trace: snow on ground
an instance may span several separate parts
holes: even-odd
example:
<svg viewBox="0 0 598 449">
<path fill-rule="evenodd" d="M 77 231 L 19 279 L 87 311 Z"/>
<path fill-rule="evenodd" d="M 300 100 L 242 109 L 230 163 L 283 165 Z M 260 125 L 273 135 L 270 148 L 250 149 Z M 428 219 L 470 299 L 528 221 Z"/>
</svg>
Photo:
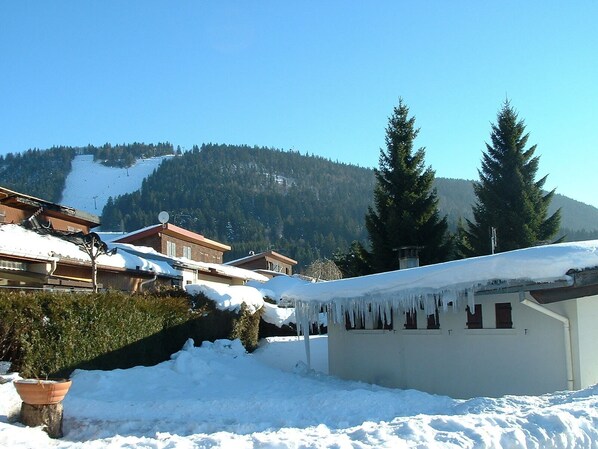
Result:
<svg viewBox="0 0 598 449">
<path fill-rule="evenodd" d="M 363 448 L 596 448 L 598 439 L 598 387 L 575 392 L 564 392 L 536 397 L 475 398 L 470 400 L 458 400 L 411 390 L 389 389 L 357 382 L 340 380 L 320 372 L 310 370 L 301 362 L 303 342 L 295 338 L 271 339 L 253 354 L 246 354 L 239 342 L 223 340 L 194 347 L 189 342 L 169 360 L 155 366 L 108 371 L 76 371 L 72 377 L 73 385 L 64 402 L 64 439 L 51 441 L 38 429 L 26 428 L 12 420 L 19 401 L 11 383 L 0 385 L 0 448 L 32 448 Z M 322 355 L 326 338 L 322 336 L 312 347 L 316 361 Z"/>
<path fill-rule="evenodd" d="M 79 155 L 74 158 L 71 171 L 67 177 L 64 189 L 60 203 L 70 207 L 86 211 L 93 214 L 100 215 L 105 204 L 110 196 L 114 197 L 132 192 L 140 188 L 143 180 L 153 172 L 164 160 L 174 156 L 164 156 L 137 160 L 135 164 L 128 168 L 122 168 L 108 167 L 93 161 L 93 155 Z"/>
</svg>

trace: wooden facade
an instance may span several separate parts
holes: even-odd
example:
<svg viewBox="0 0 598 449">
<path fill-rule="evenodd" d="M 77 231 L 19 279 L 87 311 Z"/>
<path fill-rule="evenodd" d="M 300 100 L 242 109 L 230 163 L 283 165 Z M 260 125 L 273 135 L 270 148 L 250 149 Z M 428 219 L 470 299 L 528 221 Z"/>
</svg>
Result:
<svg viewBox="0 0 598 449">
<path fill-rule="evenodd" d="M 277 273 L 289 275 L 292 275 L 293 271 L 293 267 L 297 264 L 297 261 L 274 251 L 270 250 L 228 262 L 226 264 L 233 266 L 259 272 L 269 277 L 273 277 Z"/>
<path fill-rule="evenodd" d="M 201 235 L 169 223 L 154 226 L 130 233 L 116 240 L 115 243 L 126 243 L 138 246 L 147 246 L 152 248 L 158 252 L 173 257 L 185 257 L 193 261 L 213 263 L 221 264 L 223 260 L 223 255 L 225 251 L 229 251 L 231 247 L 227 245 L 211 240 Z"/>
<path fill-rule="evenodd" d="M 20 193 L 1 187 L 0 188 L 0 224 L 21 224 L 31 229 L 42 227 L 68 232 L 79 232 L 88 233 L 90 229 L 99 225 L 100 223 L 99 217 L 89 213 Z"/>
<path fill-rule="evenodd" d="M 29 288 L 59 290 L 93 290 L 91 262 L 63 258 L 59 260 L 58 258 L 45 260 L 0 253 L 0 287 L 11 288 Z M 121 291 L 134 292 L 161 287 L 167 288 L 180 285 L 181 281 L 180 276 L 156 275 L 146 271 L 127 269 L 98 265 L 98 285 L 102 290 L 108 288 Z"/>
</svg>

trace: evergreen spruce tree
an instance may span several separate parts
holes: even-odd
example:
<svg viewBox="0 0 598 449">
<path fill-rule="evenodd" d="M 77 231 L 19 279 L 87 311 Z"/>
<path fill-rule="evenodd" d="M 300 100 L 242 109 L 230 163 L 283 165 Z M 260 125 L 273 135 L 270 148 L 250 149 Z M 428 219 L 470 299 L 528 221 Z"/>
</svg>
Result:
<svg viewBox="0 0 598 449">
<path fill-rule="evenodd" d="M 386 130 L 386 150 L 380 149 L 379 168 L 375 171 L 376 183 L 374 194 L 374 207 L 370 207 L 366 216 L 366 226 L 371 247 L 367 257 L 373 273 L 399 269 L 399 251 L 400 247 L 415 246 L 420 247 L 419 256 L 422 265 L 444 261 L 448 255 L 447 222 L 446 217 L 439 219 L 437 194 L 433 188 L 434 172 L 431 168 L 424 166 L 425 149 L 421 148 L 414 151 L 413 143 L 419 132 L 415 127 L 415 118 L 408 116 L 409 110 L 401 98 L 391 117 Z"/>
<path fill-rule="evenodd" d="M 464 256 L 491 254 L 492 251 L 491 234 L 493 227 L 496 233 L 496 252 L 533 246 L 553 239 L 560 227 L 560 209 L 547 218 L 548 209 L 555 190 L 546 193 L 542 191 L 546 176 L 535 182 L 540 157 L 534 156 L 536 144 L 526 149 L 529 134 L 525 132 L 524 120 L 518 120 L 518 115 L 507 99 L 498 113 L 496 125 L 492 123 L 491 144 L 486 143 L 486 151 L 483 155 L 479 181 L 473 185 L 477 200 L 473 208 L 473 221 L 467 220 L 467 229 L 465 233 L 465 241 L 459 248 Z"/>
</svg>

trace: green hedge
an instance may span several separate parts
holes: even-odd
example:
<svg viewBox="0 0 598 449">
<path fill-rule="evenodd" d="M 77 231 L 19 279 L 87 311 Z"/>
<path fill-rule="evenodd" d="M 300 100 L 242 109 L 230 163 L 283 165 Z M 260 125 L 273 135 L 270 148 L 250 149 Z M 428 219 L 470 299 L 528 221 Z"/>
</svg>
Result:
<svg viewBox="0 0 598 449">
<path fill-rule="evenodd" d="M 150 295 L 130 295 L 118 292 L 111 292 L 94 294 L 74 293 L 0 291 L 0 360 L 12 361 L 12 369 L 28 377 L 67 377 L 75 368 L 92 369 L 104 369 L 125 368 L 138 365 L 152 365 L 168 359 L 171 354 L 179 350 L 188 338 L 193 338 L 198 345 L 203 341 L 224 338 L 240 338 L 248 351 L 252 351 L 257 345 L 260 313 L 250 314 L 243 307 L 239 313 L 218 310 L 212 301 L 200 296 L 191 297 L 183 292 L 169 292 Z"/>
</svg>

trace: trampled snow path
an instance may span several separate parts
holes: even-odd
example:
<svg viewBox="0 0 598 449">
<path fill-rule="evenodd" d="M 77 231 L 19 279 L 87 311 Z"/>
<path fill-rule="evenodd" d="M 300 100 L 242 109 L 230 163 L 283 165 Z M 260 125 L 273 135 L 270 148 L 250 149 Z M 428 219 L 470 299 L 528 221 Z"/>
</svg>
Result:
<svg viewBox="0 0 598 449">
<path fill-rule="evenodd" d="M 0 385 L 0 447 L 113 448 L 354 448 L 408 447 L 429 448 L 531 448 L 598 447 L 598 387 L 576 392 L 558 393 L 536 397 L 477 398 L 465 401 L 408 390 L 395 390 L 354 382 L 342 381 L 294 363 L 296 356 L 284 357 L 281 348 L 299 346 L 303 342 L 289 337 L 281 343 L 267 345 L 253 354 L 245 354 L 239 342 L 220 341 L 197 348 L 188 344 L 170 360 L 155 366 L 109 371 L 77 371 L 73 377 L 73 386 L 65 401 L 65 438 L 53 442 L 38 430 L 7 423 L 7 414 L 18 404 L 12 384 Z M 287 359 L 286 371 L 269 366 L 281 363 L 281 359 Z M 326 340 L 322 338 L 312 348 L 317 355 Z"/>
</svg>

